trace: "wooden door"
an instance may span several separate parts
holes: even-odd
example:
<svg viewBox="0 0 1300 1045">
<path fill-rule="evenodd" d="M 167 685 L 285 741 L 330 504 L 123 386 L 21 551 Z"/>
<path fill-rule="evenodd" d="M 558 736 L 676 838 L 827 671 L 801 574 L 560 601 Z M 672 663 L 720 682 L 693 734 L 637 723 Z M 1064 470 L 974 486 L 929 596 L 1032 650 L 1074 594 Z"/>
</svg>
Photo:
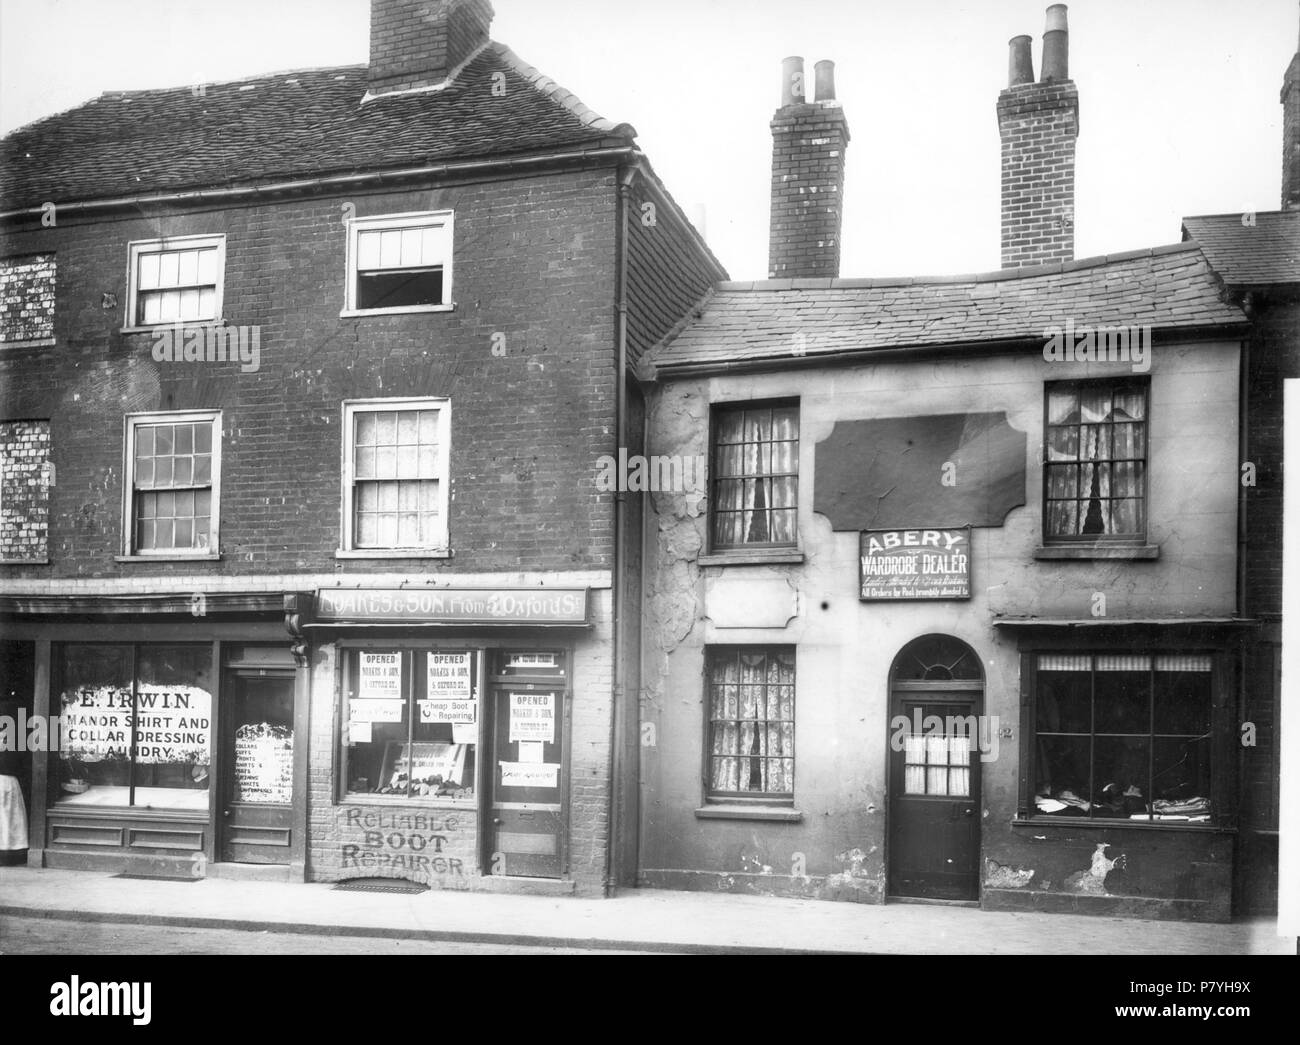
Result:
<svg viewBox="0 0 1300 1045">
<path fill-rule="evenodd" d="M 224 693 L 231 694 L 222 712 L 222 777 L 224 781 L 221 826 L 221 860 L 244 863 L 287 863 L 291 862 L 294 743 L 294 674 L 289 670 L 230 671 Z"/>
</svg>

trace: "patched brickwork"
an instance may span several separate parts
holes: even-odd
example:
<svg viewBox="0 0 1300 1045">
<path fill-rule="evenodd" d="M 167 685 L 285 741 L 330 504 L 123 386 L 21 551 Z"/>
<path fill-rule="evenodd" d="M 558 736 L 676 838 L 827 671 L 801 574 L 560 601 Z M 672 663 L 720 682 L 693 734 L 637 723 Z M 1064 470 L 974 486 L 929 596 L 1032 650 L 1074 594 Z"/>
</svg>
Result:
<svg viewBox="0 0 1300 1045">
<path fill-rule="evenodd" d="M 0 559 L 25 562 L 42 562 L 46 559 L 50 476 L 50 426 L 48 420 L 0 422 L 0 462 L 4 468 L 0 483 Z"/>
<path fill-rule="evenodd" d="M 836 102 L 795 103 L 778 109 L 771 123 L 773 146 L 769 260 L 769 275 L 773 278 L 833 278 L 839 276 L 845 155 L 849 137 L 846 115 Z"/>
<path fill-rule="evenodd" d="M 38 254 L 29 256 L 0 259 L 0 343 L 32 341 L 51 338 L 53 334 L 56 282 L 56 264 L 54 254 Z"/>
<path fill-rule="evenodd" d="M 999 95 L 997 111 L 1001 142 L 1001 266 L 1007 268 L 1074 260 L 1075 147 L 1079 128 L 1078 91 L 1072 80 L 1054 83 L 1031 83 L 1008 88 Z"/>
</svg>

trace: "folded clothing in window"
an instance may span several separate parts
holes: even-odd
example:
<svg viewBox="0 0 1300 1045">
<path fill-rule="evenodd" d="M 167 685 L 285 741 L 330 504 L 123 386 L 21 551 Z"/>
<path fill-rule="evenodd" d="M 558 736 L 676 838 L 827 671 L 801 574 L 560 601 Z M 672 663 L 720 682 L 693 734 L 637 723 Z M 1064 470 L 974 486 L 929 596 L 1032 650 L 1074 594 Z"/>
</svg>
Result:
<svg viewBox="0 0 1300 1045">
<path fill-rule="evenodd" d="M 1065 803 L 1043 795 L 1039 795 L 1035 797 L 1035 804 L 1038 810 L 1045 813 L 1055 813 L 1068 808 Z"/>
<path fill-rule="evenodd" d="M 1152 811 L 1156 814 L 1166 816 L 1183 815 L 1187 816 L 1208 815 L 1210 808 L 1210 801 L 1203 797 L 1193 797 L 1182 801 L 1156 800 L 1152 805 Z"/>
</svg>

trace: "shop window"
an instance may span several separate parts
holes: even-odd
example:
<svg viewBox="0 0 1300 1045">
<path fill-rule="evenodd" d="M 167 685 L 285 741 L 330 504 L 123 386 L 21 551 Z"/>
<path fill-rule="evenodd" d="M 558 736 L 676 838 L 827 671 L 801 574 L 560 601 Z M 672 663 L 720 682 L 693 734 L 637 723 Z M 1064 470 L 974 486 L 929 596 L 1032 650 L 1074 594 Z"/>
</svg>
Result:
<svg viewBox="0 0 1300 1045">
<path fill-rule="evenodd" d="M 799 404 L 780 404 L 750 404 L 716 409 L 713 416 L 711 542 L 713 550 L 760 546 L 793 546 L 797 543 Z"/>
<path fill-rule="evenodd" d="M 1145 540 L 1148 413 L 1147 384 L 1130 381 L 1053 382 L 1046 387 L 1046 449 L 1044 467 L 1044 535 L 1046 541 L 1065 542 L 1117 540 L 1139 542 Z"/>
<path fill-rule="evenodd" d="M 793 802 L 794 746 L 795 652 L 791 647 L 713 647 L 707 651 L 706 672 L 707 695 L 706 778 L 708 797 L 715 801 L 761 799 L 788 804 Z"/>
<path fill-rule="evenodd" d="M 126 522 L 126 554 L 138 556 L 162 555 L 167 556 L 214 555 L 218 548 L 218 501 L 220 453 L 220 414 L 216 412 L 132 416 L 127 418 L 126 485 L 129 492 Z"/>
<path fill-rule="evenodd" d="M 175 237 L 162 240 L 134 242 L 129 245 L 128 327 L 146 327 L 179 322 L 211 322 L 221 318 L 224 268 L 225 235 Z"/>
<path fill-rule="evenodd" d="M 449 473 L 450 405 L 446 399 L 400 400 L 352 402 L 344 405 L 345 455 L 344 498 L 344 550 L 362 553 L 393 550 L 445 555 L 449 543 L 447 522 Z"/>
<path fill-rule="evenodd" d="M 1038 654 L 1035 675 L 1036 736 L 1036 785 L 1034 803 L 1037 814 L 1201 823 L 1211 820 L 1211 761 L 1212 657 L 1199 654 Z"/>
<path fill-rule="evenodd" d="M 107 645 L 71 644 L 58 647 L 55 663 L 60 706 L 61 729 L 56 802 L 63 807 L 134 807 L 208 812 L 212 723 L 212 666 L 210 645 Z"/>
<path fill-rule="evenodd" d="M 345 314 L 367 314 L 441 310 L 451 306 L 453 211 L 436 212 L 353 219 L 349 224 L 348 255 L 348 278 Z"/>
<path fill-rule="evenodd" d="M 479 654 L 473 651 L 388 648 L 347 651 L 345 658 L 342 763 L 341 775 L 347 796 L 387 796 L 398 799 L 474 800 L 479 710 Z"/>
</svg>

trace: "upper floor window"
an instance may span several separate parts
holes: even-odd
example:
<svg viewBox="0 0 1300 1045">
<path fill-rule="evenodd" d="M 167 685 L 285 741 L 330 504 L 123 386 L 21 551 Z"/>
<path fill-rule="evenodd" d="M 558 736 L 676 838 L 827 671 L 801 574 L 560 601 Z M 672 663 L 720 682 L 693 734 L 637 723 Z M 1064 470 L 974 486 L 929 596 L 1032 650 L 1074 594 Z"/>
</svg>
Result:
<svg viewBox="0 0 1300 1045">
<path fill-rule="evenodd" d="M 46 253 L 0 259 L 0 346 L 48 342 L 53 338 L 56 266 L 54 253 Z"/>
<path fill-rule="evenodd" d="M 126 554 L 176 556 L 211 555 L 218 551 L 218 508 L 220 457 L 220 412 L 182 412 L 127 417 L 126 462 Z"/>
<path fill-rule="evenodd" d="M 348 277 L 345 313 L 377 313 L 439 310 L 450 307 L 453 245 L 453 211 L 354 218 L 349 224 L 348 255 Z"/>
<path fill-rule="evenodd" d="M 1044 537 L 1050 541 L 1144 541 L 1147 527 L 1148 385 L 1130 380 L 1115 381 L 1057 382 L 1046 385 L 1046 449 L 1044 467 Z"/>
<path fill-rule="evenodd" d="M 713 416 L 711 542 L 713 550 L 758 546 L 793 546 L 797 540 L 799 408 L 797 403 L 751 403 L 716 409 Z"/>
<path fill-rule="evenodd" d="M 225 236 L 220 235 L 174 237 L 160 240 L 132 242 L 129 246 L 130 272 L 128 295 L 128 327 L 144 327 L 179 322 L 209 322 L 221 318 L 224 275 Z"/>
<path fill-rule="evenodd" d="M 444 555 L 448 546 L 448 521 L 450 403 L 445 399 L 394 399 L 352 402 L 344 404 L 344 551 L 392 550 Z"/>
</svg>

